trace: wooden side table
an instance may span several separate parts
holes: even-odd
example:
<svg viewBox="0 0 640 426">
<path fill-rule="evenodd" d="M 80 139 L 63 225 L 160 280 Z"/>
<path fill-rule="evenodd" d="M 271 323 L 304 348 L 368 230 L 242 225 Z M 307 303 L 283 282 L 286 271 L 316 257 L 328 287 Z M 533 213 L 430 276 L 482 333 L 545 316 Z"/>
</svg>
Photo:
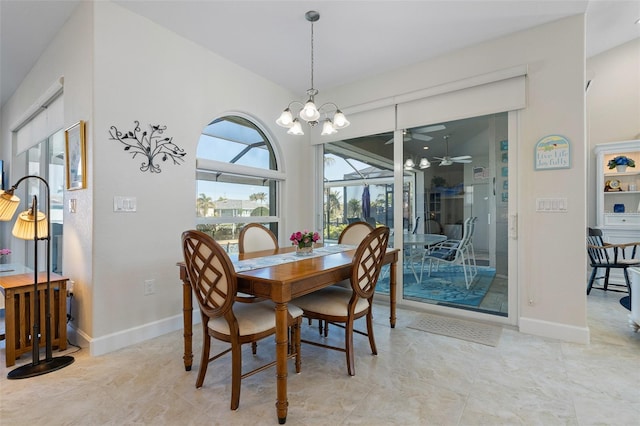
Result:
<svg viewBox="0 0 640 426">
<path fill-rule="evenodd" d="M 34 317 L 34 273 L 24 273 L 14 275 L 0 276 L 0 290 L 4 294 L 5 312 L 6 367 L 14 365 L 16 357 L 32 350 L 32 337 Z M 53 347 L 64 351 L 67 347 L 67 339 L 66 322 L 67 318 L 66 299 L 66 287 L 68 278 L 51 273 L 51 293 L 49 297 L 51 305 L 51 339 Z M 47 276 L 46 271 L 38 274 L 38 294 L 40 306 L 40 339 L 38 343 L 40 347 L 44 347 L 46 343 L 46 282 Z"/>
</svg>

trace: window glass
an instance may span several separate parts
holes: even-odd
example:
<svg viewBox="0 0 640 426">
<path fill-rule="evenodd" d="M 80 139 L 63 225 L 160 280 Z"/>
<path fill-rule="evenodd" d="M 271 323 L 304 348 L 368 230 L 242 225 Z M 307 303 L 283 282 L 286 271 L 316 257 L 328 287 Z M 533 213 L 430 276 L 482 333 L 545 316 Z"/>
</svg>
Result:
<svg viewBox="0 0 640 426">
<path fill-rule="evenodd" d="M 247 118 L 238 116 L 226 116 L 215 120 L 205 127 L 200 137 L 197 149 L 197 159 L 213 160 L 219 164 L 225 163 L 225 167 L 216 167 L 216 163 L 201 162 L 197 169 L 196 178 L 196 208 L 197 228 L 211 235 L 229 251 L 237 251 L 237 239 L 240 231 L 246 223 L 260 223 L 270 228 L 274 234 L 278 235 L 279 214 L 277 209 L 278 199 L 279 180 L 274 178 L 270 172 L 277 169 L 277 163 L 273 149 L 264 132 L 255 124 Z"/>
</svg>

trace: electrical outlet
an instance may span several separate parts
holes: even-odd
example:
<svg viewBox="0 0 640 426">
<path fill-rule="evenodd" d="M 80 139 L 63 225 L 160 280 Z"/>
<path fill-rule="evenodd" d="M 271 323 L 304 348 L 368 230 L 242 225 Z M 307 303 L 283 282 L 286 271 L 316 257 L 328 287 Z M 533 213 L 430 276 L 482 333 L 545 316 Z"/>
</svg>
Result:
<svg viewBox="0 0 640 426">
<path fill-rule="evenodd" d="M 145 296 L 154 294 L 155 292 L 155 279 L 148 279 L 150 280 L 145 280 L 144 285 L 144 294 Z"/>
</svg>

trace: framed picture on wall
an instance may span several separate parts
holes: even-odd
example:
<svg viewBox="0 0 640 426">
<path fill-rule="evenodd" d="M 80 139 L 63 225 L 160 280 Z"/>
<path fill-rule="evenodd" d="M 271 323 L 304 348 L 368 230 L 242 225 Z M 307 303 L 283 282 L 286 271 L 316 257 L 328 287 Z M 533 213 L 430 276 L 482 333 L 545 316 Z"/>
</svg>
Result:
<svg viewBox="0 0 640 426">
<path fill-rule="evenodd" d="M 86 152 L 85 129 L 85 121 L 80 121 L 65 130 L 65 157 L 66 179 L 66 186 L 67 190 L 73 190 L 86 188 Z"/>
</svg>

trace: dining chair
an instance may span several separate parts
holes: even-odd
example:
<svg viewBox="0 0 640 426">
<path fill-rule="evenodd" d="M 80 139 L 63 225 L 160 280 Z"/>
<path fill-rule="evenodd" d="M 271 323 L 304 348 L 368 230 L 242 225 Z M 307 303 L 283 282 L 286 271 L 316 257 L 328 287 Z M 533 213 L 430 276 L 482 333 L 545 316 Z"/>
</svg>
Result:
<svg viewBox="0 0 640 426">
<path fill-rule="evenodd" d="M 209 363 L 230 352 L 232 357 L 231 366 L 232 374 L 231 409 L 236 410 L 239 405 L 241 380 L 276 364 L 276 360 L 242 374 L 242 359 L 241 346 L 246 343 L 252 343 L 275 334 L 275 304 L 269 300 L 256 303 L 236 303 L 237 281 L 233 266 L 226 252 L 211 236 L 196 230 L 184 231 L 181 238 L 185 264 L 190 283 L 199 305 L 202 321 L 203 338 L 201 358 L 198 376 L 196 382 L 196 388 L 202 387 Z M 294 305 L 289 303 L 289 325 L 292 343 L 289 347 L 288 359 L 295 358 L 296 373 L 300 373 L 300 329 L 302 310 Z M 230 347 L 210 358 L 211 338 L 229 343 Z"/>
<path fill-rule="evenodd" d="M 239 253 L 247 253 L 266 250 L 274 250 L 279 247 L 277 239 L 273 232 L 261 224 L 255 223 L 249 223 L 242 228 L 239 235 Z"/>
<path fill-rule="evenodd" d="M 590 294 L 596 279 L 604 278 L 603 288 L 595 287 L 606 291 L 609 290 L 609 277 L 611 269 L 622 269 L 626 285 L 626 289 L 631 295 L 631 284 L 627 269 L 634 266 L 640 266 L 640 259 L 636 258 L 636 255 L 640 242 L 617 244 L 613 244 L 604 242 L 601 231 L 596 229 L 589 228 L 587 238 L 587 251 L 592 269 L 587 287 L 587 295 Z M 604 269 L 604 276 L 596 277 L 597 273 L 599 269 Z M 631 249 L 631 253 L 627 253 L 626 249 Z"/>
<path fill-rule="evenodd" d="M 368 337 L 371 350 L 373 355 L 378 355 L 374 337 L 372 308 L 375 289 L 388 243 L 389 233 L 389 227 L 378 227 L 365 237 L 363 241 L 359 244 L 353 259 L 353 269 L 350 281 L 351 287 L 347 289 L 337 286 L 330 286 L 293 300 L 293 303 L 303 310 L 303 315 L 308 318 L 316 319 L 342 326 L 345 330 L 345 340 L 344 347 L 338 347 L 325 344 L 316 341 L 302 340 L 302 342 L 334 350 L 343 351 L 346 355 L 348 375 L 355 376 L 353 340 L 354 332 Z M 354 329 L 354 320 L 366 316 L 366 332 L 359 331 Z"/>
<path fill-rule="evenodd" d="M 365 237 L 375 229 L 367 222 L 360 221 L 349 224 L 346 228 L 345 227 L 339 236 L 338 242 L 339 244 L 358 245 L 362 242 Z"/>
<path fill-rule="evenodd" d="M 340 233 L 338 241 L 339 244 L 354 245 L 358 245 L 375 229 L 367 222 L 360 221 L 358 222 L 354 222 L 350 224 Z M 319 322 L 319 333 L 324 335 L 326 338 L 328 335 L 328 323 L 321 320 Z M 350 280 L 346 279 L 335 284 L 335 285 L 347 288 L 351 288 Z M 308 318 L 310 325 L 312 320 Z"/>
</svg>

